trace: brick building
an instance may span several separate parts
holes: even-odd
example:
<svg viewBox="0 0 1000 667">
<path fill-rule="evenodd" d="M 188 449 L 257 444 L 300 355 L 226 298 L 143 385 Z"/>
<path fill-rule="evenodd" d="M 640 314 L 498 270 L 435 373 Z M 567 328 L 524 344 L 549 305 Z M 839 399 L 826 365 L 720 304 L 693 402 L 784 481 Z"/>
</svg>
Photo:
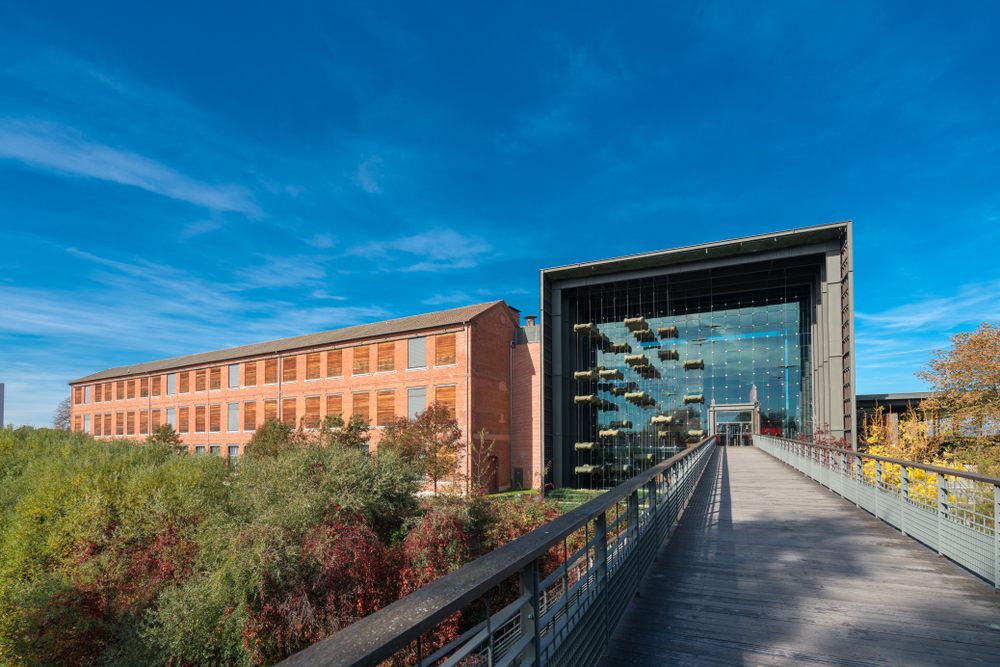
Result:
<svg viewBox="0 0 1000 667">
<path fill-rule="evenodd" d="M 501 301 L 487 303 L 244 346 L 109 369 L 71 381 L 73 429 L 102 438 L 144 438 L 164 422 L 172 425 L 192 453 L 236 458 L 256 429 L 269 417 L 313 429 L 328 415 L 361 416 L 372 423 L 372 448 L 377 447 L 381 427 L 397 417 L 413 417 L 434 401 L 447 405 L 466 435 L 466 453 L 476 435 L 485 430 L 494 444 L 496 478 L 490 485 L 501 490 L 516 480 L 526 486 L 540 479 L 537 429 L 529 423 L 512 424 L 515 404 L 537 403 L 537 342 L 536 327 L 520 328 L 520 313 Z M 463 471 L 467 473 L 467 457 L 463 457 Z"/>
</svg>

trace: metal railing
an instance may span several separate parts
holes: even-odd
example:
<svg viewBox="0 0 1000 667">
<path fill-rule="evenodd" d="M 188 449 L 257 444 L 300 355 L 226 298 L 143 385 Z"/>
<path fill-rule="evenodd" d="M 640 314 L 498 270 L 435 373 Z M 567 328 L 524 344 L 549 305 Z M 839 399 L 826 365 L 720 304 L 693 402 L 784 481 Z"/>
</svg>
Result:
<svg viewBox="0 0 1000 667">
<path fill-rule="evenodd" d="M 352 666 L 386 664 L 415 664 L 421 666 L 594 665 L 600 658 L 613 628 L 638 589 L 639 582 L 683 512 L 715 448 L 714 435 L 514 541 L 483 556 L 281 662 L 287 667 L 306 665 Z M 438 648 L 434 630 L 457 613 L 485 603 L 486 610 L 481 621 L 466 628 L 461 635 Z M 490 599 L 505 601 L 497 611 L 489 609 Z M 497 593 L 509 589 L 512 593 L 506 598 Z"/>
<path fill-rule="evenodd" d="M 997 521 L 1000 516 L 1000 479 L 960 470 L 879 456 L 770 436 L 754 435 L 754 443 L 761 449 L 808 476 L 889 524 L 1000 588 L 1000 532 Z"/>
</svg>

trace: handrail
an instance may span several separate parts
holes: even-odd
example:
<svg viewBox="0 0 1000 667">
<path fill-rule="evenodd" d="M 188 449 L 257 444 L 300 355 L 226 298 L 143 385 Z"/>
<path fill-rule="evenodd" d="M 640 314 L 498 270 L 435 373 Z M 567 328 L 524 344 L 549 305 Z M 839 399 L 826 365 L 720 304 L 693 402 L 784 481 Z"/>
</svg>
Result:
<svg viewBox="0 0 1000 667">
<path fill-rule="evenodd" d="M 926 471 L 966 478 L 974 481 L 996 485 L 1000 485 L 1000 478 L 993 477 L 958 469 L 953 469 L 915 461 L 881 456 L 853 450 L 779 436 L 765 436 L 775 439 L 808 446 L 814 448 L 846 453 L 859 457 L 922 469 Z"/>
<path fill-rule="evenodd" d="M 683 507 L 678 507 L 670 485 L 682 484 L 689 495 L 680 499 L 684 505 L 708 459 L 707 448 L 715 442 L 711 436 L 531 532 L 477 559 L 290 657 L 280 664 L 289 667 L 308 665 L 329 665 L 334 666 L 375 665 L 410 645 L 439 624 L 520 572 L 524 586 L 526 572 L 534 569 L 536 561 L 573 534 L 584 529 L 595 520 L 607 530 L 606 515 L 608 509 L 626 500 L 629 504 L 629 525 L 614 537 L 616 546 L 589 541 L 573 565 L 594 579 L 588 596 L 610 577 L 606 569 L 612 554 L 630 556 L 634 551 L 624 552 L 645 535 L 641 525 L 650 526 L 648 517 L 671 504 L 671 528 Z M 540 620 L 538 574 L 535 570 L 530 603 L 535 608 L 526 625 Z M 598 573 L 593 556 L 604 551 L 606 571 Z M 532 658 L 540 658 L 542 650 L 535 629 Z M 518 627 L 524 644 L 529 627 Z M 640 516 L 640 502 L 645 500 L 645 512 Z M 573 592 L 566 586 L 563 591 L 569 598 Z M 570 564 L 561 565 L 568 572 Z"/>
<path fill-rule="evenodd" d="M 775 436 L 755 435 L 754 442 L 758 448 L 794 468 L 909 536 L 1000 588 L 1000 479 L 956 469 L 864 453 Z"/>
</svg>

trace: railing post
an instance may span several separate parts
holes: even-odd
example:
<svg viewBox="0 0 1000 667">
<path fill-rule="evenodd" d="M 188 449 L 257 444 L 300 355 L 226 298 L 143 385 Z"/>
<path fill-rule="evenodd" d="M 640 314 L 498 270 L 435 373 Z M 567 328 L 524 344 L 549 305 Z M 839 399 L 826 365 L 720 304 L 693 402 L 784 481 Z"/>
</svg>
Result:
<svg viewBox="0 0 1000 667">
<path fill-rule="evenodd" d="M 943 522 L 947 520 L 948 506 L 948 483 L 945 475 L 938 472 L 938 493 L 937 516 L 937 550 L 939 555 L 944 555 L 944 543 L 942 531 Z"/>
<path fill-rule="evenodd" d="M 906 535 L 905 526 L 905 511 L 909 493 L 909 476 L 908 467 L 904 465 L 900 465 L 900 530 L 903 535 Z"/>
<path fill-rule="evenodd" d="M 994 485 L 994 511 L 993 515 L 994 521 L 994 580 L 995 588 L 1000 589 L 1000 485 Z"/>
<path fill-rule="evenodd" d="M 854 498 L 856 507 L 860 508 L 860 498 L 863 474 L 863 464 L 858 456 L 851 455 L 851 474 L 854 484 L 855 497 Z"/>
<path fill-rule="evenodd" d="M 540 617 L 539 608 L 539 585 L 537 560 L 533 560 L 520 571 L 520 591 L 522 596 L 527 595 L 528 599 L 520 609 L 520 625 L 522 636 L 533 636 L 532 641 L 521 651 L 521 659 L 523 663 L 539 664 L 540 630 L 538 622 Z"/>
<path fill-rule="evenodd" d="M 606 647 L 609 637 L 608 606 L 609 590 L 607 559 L 607 516 L 605 510 L 595 520 L 595 555 L 596 567 L 595 584 L 602 601 L 602 608 L 604 635 L 604 643 Z"/>
<path fill-rule="evenodd" d="M 879 496 L 881 492 L 882 472 L 882 463 L 880 460 L 876 460 L 875 464 L 874 501 L 874 513 L 877 519 L 879 516 Z"/>
</svg>

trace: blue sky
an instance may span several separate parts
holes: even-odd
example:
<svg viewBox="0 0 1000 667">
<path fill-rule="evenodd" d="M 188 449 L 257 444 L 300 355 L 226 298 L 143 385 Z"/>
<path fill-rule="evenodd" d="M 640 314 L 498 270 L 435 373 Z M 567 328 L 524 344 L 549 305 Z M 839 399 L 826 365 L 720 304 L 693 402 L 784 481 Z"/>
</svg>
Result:
<svg viewBox="0 0 1000 667">
<path fill-rule="evenodd" d="M 725 3 L 494 3 L 474 9 L 467 3 L 176 3 L 156 10 L 147 3 L 5 3 L 0 24 L 0 350 L 0 382 L 7 382 L 7 422 L 47 424 L 70 379 L 106 367 L 500 298 L 528 313 L 536 312 L 539 267 L 846 219 L 855 220 L 858 378 L 861 392 L 920 389 L 912 374 L 953 333 L 1000 317 L 1000 20 L 1000 8 L 990 3 Z"/>
</svg>

